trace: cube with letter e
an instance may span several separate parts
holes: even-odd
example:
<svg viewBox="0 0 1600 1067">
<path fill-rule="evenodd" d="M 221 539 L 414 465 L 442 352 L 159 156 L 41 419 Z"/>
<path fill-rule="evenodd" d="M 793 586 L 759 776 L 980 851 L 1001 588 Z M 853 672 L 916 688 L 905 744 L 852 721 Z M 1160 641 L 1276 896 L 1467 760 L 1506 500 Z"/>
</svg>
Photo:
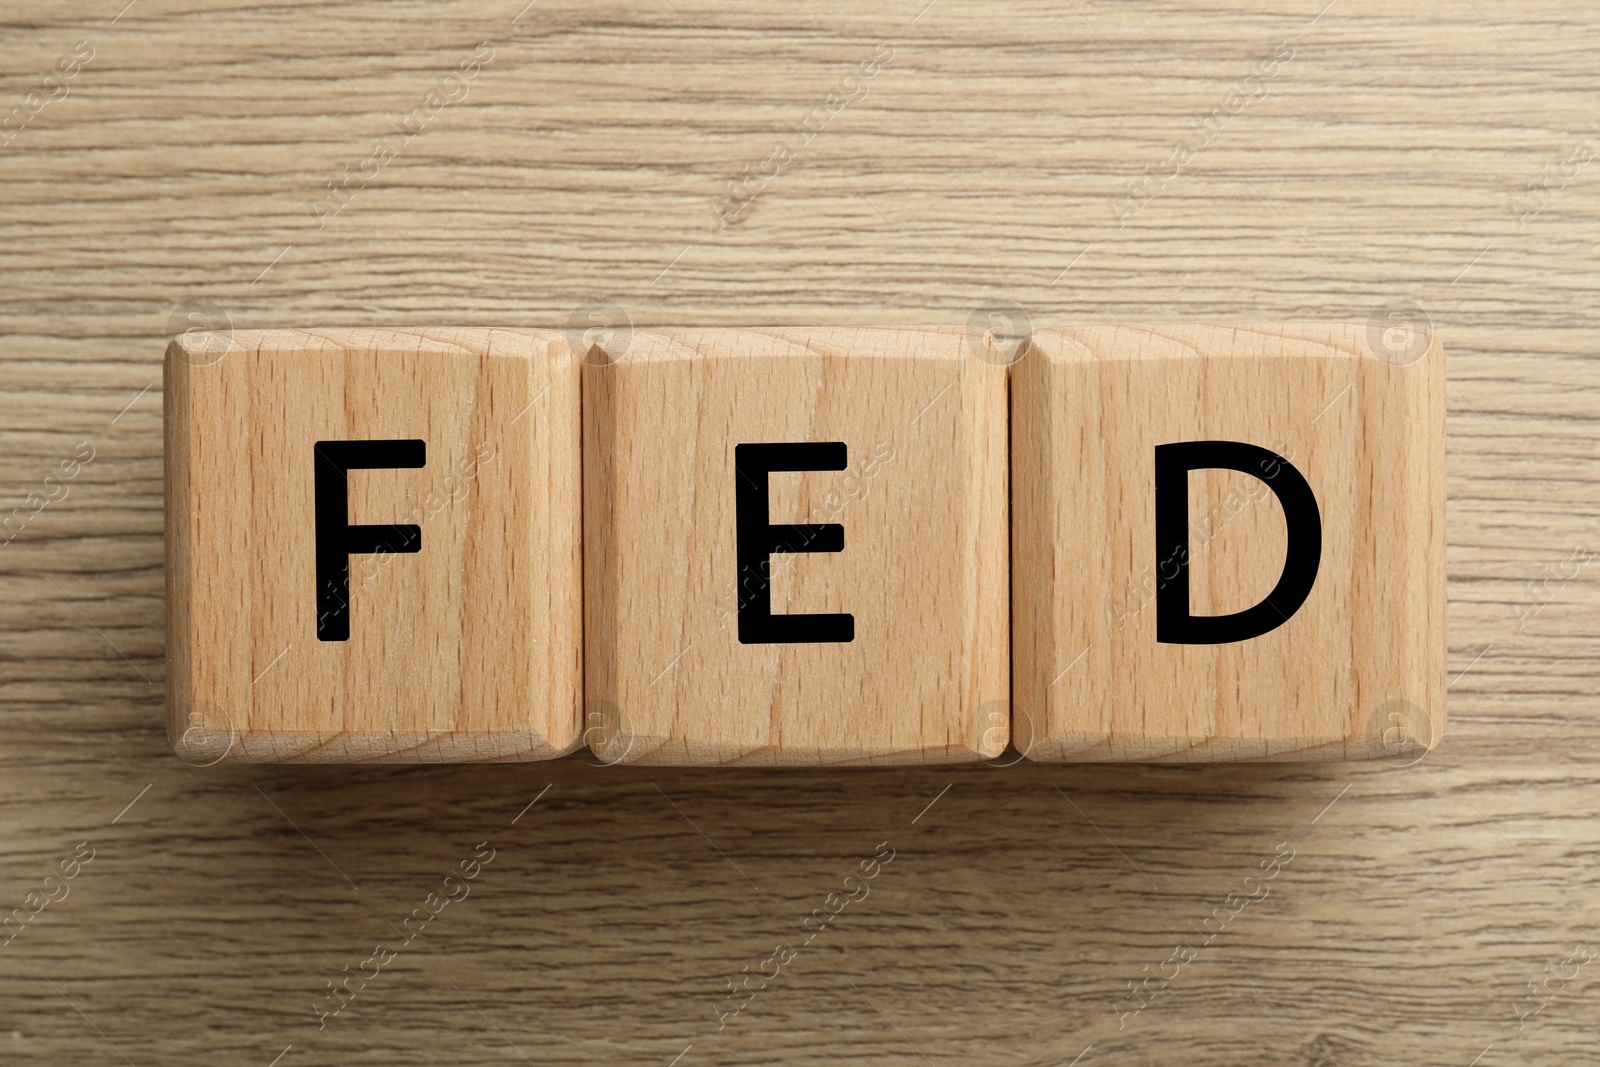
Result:
<svg viewBox="0 0 1600 1067">
<path fill-rule="evenodd" d="M 1008 740 L 1007 541 L 1005 369 L 977 358 L 960 330 L 842 329 L 712 329 L 632 333 L 624 350 L 591 352 L 584 368 L 586 693 L 593 747 L 603 761 L 782 764 L 951 762 L 997 756 Z"/>
</svg>

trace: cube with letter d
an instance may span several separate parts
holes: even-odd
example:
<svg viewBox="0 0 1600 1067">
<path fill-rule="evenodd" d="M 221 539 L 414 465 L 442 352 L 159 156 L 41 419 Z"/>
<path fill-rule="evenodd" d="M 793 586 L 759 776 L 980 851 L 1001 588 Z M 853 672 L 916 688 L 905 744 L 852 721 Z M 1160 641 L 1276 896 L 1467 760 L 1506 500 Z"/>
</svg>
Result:
<svg viewBox="0 0 1600 1067">
<path fill-rule="evenodd" d="M 1336 324 L 1257 328 L 1208 326 L 1094 327 L 1038 331 L 1012 369 L 1014 728 L 1016 747 L 1032 759 L 1182 761 L 1419 758 L 1442 736 L 1445 715 L 1444 454 L 1443 353 L 1431 332 L 1418 328 Z"/>
<path fill-rule="evenodd" d="M 960 330 L 842 329 L 713 329 L 631 333 L 586 353 L 584 377 L 586 692 L 590 744 L 603 761 L 698 764 L 932 763 L 982 759 L 1001 753 L 1008 739 L 1006 369 L 977 357 Z"/>
</svg>

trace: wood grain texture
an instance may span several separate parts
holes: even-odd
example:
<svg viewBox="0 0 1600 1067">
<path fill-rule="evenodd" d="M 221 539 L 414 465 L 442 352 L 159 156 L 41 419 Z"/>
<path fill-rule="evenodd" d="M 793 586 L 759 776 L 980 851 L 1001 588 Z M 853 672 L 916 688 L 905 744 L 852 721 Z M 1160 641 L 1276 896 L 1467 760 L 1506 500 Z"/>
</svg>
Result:
<svg viewBox="0 0 1600 1067">
<path fill-rule="evenodd" d="M 1039 760 L 1418 760 L 1444 736 L 1446 687 L 1444 353 L 1435 334 L 1392 335 L 1393 352 L 1364 324 L 1256 326 L 1079 327 L 1036 332 L 1012 367 L 1014 716 L 1017 748 Z M 1248 444 L 1266 452 L 1240 472 L 1202 462 L 1186 478 L 1181 544 L 1158 537 L 1157 451 L 1181 442 Z M 1316 538 L 1313 581 L 1241 640 L 1224 637 L 1220 618 L 1258 610 L 1288 571 L 1290 539 Z M 1180 643 L 1157 628 L 1158 615 L 1177 607 L 1201 617 L 1199 643 Z M 1277 495 L 1293 479 L 1314 501 L 1292 517 Z M 1178 603 L 1157 603 L 1170 584 Z"/>
<path fill-rule="evenodd" d="M 169 737 L 185 762 L 453 762 L 549 758 L 570 752 L 579 744 L 582 712 L 581 477 L 578 362 L 561 333 L 477 329 L 184 333 L 169 346 L 165 368 Z M 322 480 L 344 482 L 338 524 L 406 526 L 395 552 L 341 552 L 331 571 L 320 558 Z M 319 471 L 317 457 L 347 442 L 419 441 L 416 460 L 406 466 L 382 457 L 365 469 Z M 343 616 L 339 634 L 327 633 L 333 615 Z"/>
<path fill-rule="evenodd" d="M 605 762 L 810 765 L 827 764 L 958 763 L 1000 756 L 1009 740 L 1007 368 L 979 356 L 962 330 L 812 329 L 637 331 L 584 367 L 586 701 L 604 725 L 590 745 Z M 807 528 L 762 539 L 794 550 L 745 559 L 746 522 Z M 837 450 L 838 458 L 761 461 L 751 449 L 794 445 Z M 828 627 L 825 640 L 765 639 L 768 626 Z M 839 551 L 821 551 L 836 535 Z"/>
<path fill-rule="evenodd" d="M 1600 1004 L 1593 964 L 1525 999 L 1596 933 L 1600 653 L 1600 269 L 1600 218 L 1593 82 L 1600 18 L 1573 0 L 1106 2 L 714 3 L 498 3 L 241 5 L 221 0 L 72 1 L 5 12 L 0 113 L 55 93 L 0 150 L 0 485 L 28 520 L 0 551 L 0 916 L 22 905 L 87 840 L 97 857 L 0 951 L 0 1059 L 15 1064 L 487 1064 L 963 1064 L 1096 1064 L 1589 1065 Z M 201 318 L 237 328 L 471 325 L 563 328 L 588 301 L 619 304 L 635 326 L 957 325 L 986 303 L 1019 304 L 1038 329 L 1102 322 L 1365 321 L 1393 300 L 1416 302 L 1447 349 L 1450 735 L 1417 766 L 1045 766 L 832 770 L 595 768 L 579 756 L 532 766 L 188 768 L 166 746 L 160 358 L 168 337 Z M 498 856 L 343 1012 L 320 1029 L 313 1007 L 487 838 Z M 719 1031 L 725 999 L 887 839 L 897 857 Z M 724 230 L 710 207 L 834 93 L 850 98 Z M 1182 144 L 1192 154 L 1119 228 L 1113 206 Z M 452 97 L 409 142 L 391 130 L 435 93 Z M 43 85 L 81 41 L 95 54 L 59 92 Z M 85 442 L 94 455 L 65 486 L 43 481 Z M 313 211 L 350 168 L 339 213 Z M 399 151 L 373 175 L 374 147 L 386 134 Z M 1295 858 L 1261 882 L 1282 841 Z"/>
</svg>

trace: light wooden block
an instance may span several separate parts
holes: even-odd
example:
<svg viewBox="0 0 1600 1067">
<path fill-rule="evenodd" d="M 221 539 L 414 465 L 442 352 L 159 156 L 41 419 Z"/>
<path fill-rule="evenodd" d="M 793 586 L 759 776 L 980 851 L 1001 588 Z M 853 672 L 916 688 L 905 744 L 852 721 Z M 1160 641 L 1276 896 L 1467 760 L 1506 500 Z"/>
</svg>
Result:
<svg viewBox="0 0 1600 1067">
<path fill-rule="evenodd" d="M 1321 760 L 1419 757 L 1442 736 L 1445 718 L 1444 355 L 1432 335 L 1383 339 L 1365 324 L 1245 328 L 1195 326 L 1095 327 L 1039 331 L 1012 370 L 1014 735 L 1017 748 L 1036 760 L 1082 761 Z M 1287 513 L 1275 490 L 1291 496 L 1297 471 L 1320 512 L 1321 541 L 1314 581 L 1301 603 L 1260 636 L 1220 643 L 1175 643 L 1231 637 L 1232 622 L 1202 620 L 1183 634 L 1179 537 L 1157 541 L 1156 471 L 1158 447 L 1189 441 L 1239 441 L 1272 451 L 1287 464 L 1245 456 L 1244 470 L 1196 469 L 1187 480 L 1188 608 L 1194 616 L 1230 616 L 1266 600 L 1291 564 Z M 1183 528 L 1183 472 L 1177 469 L 1164 518 Z M 1311 541 L 1299 537 L 1295 551 L 1303 558 Z"/>
<path fill-rule="evenodd" d="M 893 329 L 707 329 L 633 334 L 625 352 L 591 351 L 584 373 L 587 696 L 604 726 L 591 741 L 601 759 L 642 763 L 725 764 L 931 763 L 975 760 L 1000 754 L 1008 738 L 1006 368 L 978 359 L 960 331 Z M 795 465 L 819 468 L 738 478 L 735 463 L 760 464 L 763 444 L 804 444 Z M 740 562 L 740 495 L 744 496 L 747 553 L 778 542 L 806 550 L 774 553 L 766 572 Z M 760 523 L 821 528 L 762 532 Z"/>
<path fill-rule="evenodd" d="M 167 491 L 169 730 L 176 751 L 190 762 L 345 761 L 429 762 L 545 759 L 573 750 L 581 733 L 581 497 L 579 365 L 560 334 L 492 329 L 272 331 L 181 337 L 168 349 L 165 379 Z M 338 589 L 340 558 L 347 560 L 348 582 Z M 330 460 L 356 460 L 342 477 Z"/>
</svg>

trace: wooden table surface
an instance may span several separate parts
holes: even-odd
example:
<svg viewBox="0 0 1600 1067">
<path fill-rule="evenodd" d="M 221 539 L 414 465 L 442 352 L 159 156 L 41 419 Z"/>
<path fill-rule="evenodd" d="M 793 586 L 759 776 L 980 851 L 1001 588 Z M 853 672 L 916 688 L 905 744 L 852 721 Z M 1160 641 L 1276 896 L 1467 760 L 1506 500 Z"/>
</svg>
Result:
<svg viewBox="0 0 1600 1067">
<path fill-rule="evenodd" d="M 375 3 L 78 0 L 5 7 L 0 113 L 0 464 L 10 539 L 0 551 L 0 915 L 21 907 L 0 950 L 0 1060 L 7 1064 L 1070 1064 L 1590 1064 L 1600 1008 L 1595 854 L 1600 847 L 1600 564 L 1600 224 L 1596 9 L 1573 0 L 1211 0 L 1186 4 L 900 0 L 879 5 L 706 0 Z M 1000 766 L 851 772 L 610 769 L 584 759 L 496 767 L 188 767 L 169 754 L 162 726 L 164 659 L 160 358 L 167 336 L 190 325 L 563 325 L 590 302 L 612 303 L 634 324 L 962 324 L 989 302 L 1022 307 L 1035 327 L 1089 321 L 1371 319 L 1399 300 L 1432 323 L 1449 351 L 1450 733 L 1418 766 Z M 427 926 L 402 924 L 474 850 L 494 857 Z M 863 860 L 876 873 L 826 925 L 801 919 L 834 909 Z"/>
</svg>

